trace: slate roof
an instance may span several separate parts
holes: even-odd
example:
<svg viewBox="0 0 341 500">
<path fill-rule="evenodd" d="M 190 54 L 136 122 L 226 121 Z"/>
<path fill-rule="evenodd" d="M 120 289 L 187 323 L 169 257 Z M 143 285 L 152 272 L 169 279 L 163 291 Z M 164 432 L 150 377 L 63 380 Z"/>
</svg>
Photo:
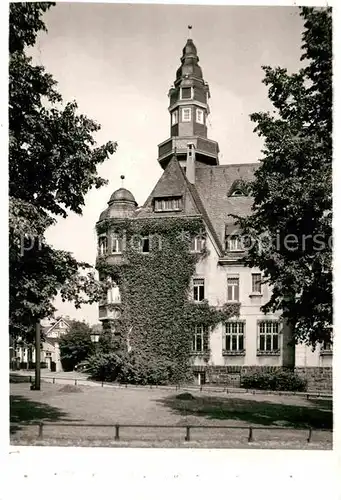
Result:
<svg viewBox="0 0 341 500">
<path fill-rule="evenodd" d="M 253 179 L 255 171 L 259 165 L 258 163 L 246 164 L 235 164 L 218 166 L 196 165 L 196 176 L 194 185 L 189 182 L 183 170 L 174 155 L 167 167 L 143 206 L 136 211 L 136 218 L 144 218 L 148 217 L 157 218 L 187 216 L 202 216 L 221 254 L 223 253 L 226 227 L 232 232 L 235 219 L 228 214 L 247 216 L 251 210 L 253 199 L 248 196 L 230 196 L 232 186 L 238 181 L 249 181 Z M 181 214 L 177 212 L 153 212 L 153 199 L 159 197 L 166 197 L 168 196 L 182 196 L 184 200 L 184 206 Z"/>
<path fill-rule="evenodd" d="M 236 180 L 251 181 L 254 177 L 255 170 L 259 167 L 259 163 L 253 163 L 249 164 L 236 164 L 216 166 L 200 166 L 196 168 L 196 173 L 195 186 L 217 235 L 220 241 L 223 242 L 225 234 L 225 225 L 233 223 L 236 220 L 228 214 L 243 216 L 248 215 L 251 211 L 253 201 L 252 197 L 246 196 L 230 197 L 229 194 L 232 186 Z"/>
</svg>

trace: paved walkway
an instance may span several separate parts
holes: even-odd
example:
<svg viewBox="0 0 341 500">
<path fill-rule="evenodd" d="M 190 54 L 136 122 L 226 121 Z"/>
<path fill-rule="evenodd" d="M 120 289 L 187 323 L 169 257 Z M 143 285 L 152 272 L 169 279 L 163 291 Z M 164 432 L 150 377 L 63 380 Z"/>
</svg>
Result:
<svg viewBox="0 0 341 500">
<path fill-rule="evenodd" d="M 152 389 L 173 390 L 190 391 L 198 391 L 206 393 L 253 394 L 274 394 L 286 396 L 297 396 L 309 398 L 314 398 L 318 397 L 332 399 L 332 394 L 328 393 L 312 393 L 256 390 L 232 387 L 214 386 L 205 385 L 200 388 L 198 385 L 178 386 L 147 386 L 128 385 L 106 382 L 99 382 L 88 380 L 87 374 L 80 372 L 52 372 L 43 368 L 41 371 L 41 380 L 45 382 L 69 385 L 82 385 L 96 387 L 123 389 L 128 387 L 136 390 L 149 388 Z M 10 375 L 25 376 L 30 376 L 34 378 L 35 374 L 34 370 L 10 371 Z"/>
</svg>

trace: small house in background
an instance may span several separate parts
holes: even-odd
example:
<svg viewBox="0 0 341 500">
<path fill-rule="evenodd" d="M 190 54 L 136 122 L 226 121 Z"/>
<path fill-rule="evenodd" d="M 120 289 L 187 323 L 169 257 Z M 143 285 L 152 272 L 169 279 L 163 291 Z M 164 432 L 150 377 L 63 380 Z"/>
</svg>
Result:
<svg viewBox="0 0 341 500">
<path fill-rule="evenodd" d="M 61 337 L 67 334 L 70 328 L 70 319 L 67 317 L 60 317 L 49 324 L 43 325 L 41 332 L 42 336 L 41 361 L 41 367 L 54 371 L 62 371 L 59 345 Z M 12 343 L 12 349 L 11 368 L 24 369 L 33 369 L 35 366 L 35 349 L 33 345 L 25 343 L 23 340 L 19 339 Z"/>
</svg>

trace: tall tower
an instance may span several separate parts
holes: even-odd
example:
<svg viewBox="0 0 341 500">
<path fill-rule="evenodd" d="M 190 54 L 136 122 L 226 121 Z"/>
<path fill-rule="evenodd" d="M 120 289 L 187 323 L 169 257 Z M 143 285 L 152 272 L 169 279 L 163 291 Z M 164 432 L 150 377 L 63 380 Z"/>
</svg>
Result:
<svg viewBox="0 0 341 500">
<path fill-rule="evenodd" d="M 189 37 L 184 48 L 180 66 L 176 73 L 176 79 L 168 95 L 170 102 L 169 108 L 170 118 L 170 138 L 158 145 L 158 161 L 164 169 L 174 153 L 182 166 L 185 162 L 189 146 L 195 149 L 195 157 L 198 162 L 209 165 L 219 165 L 218 157 L 219 151 L 218 143 L 207 138 L 207 119 L 209 112 L 208 100 L 210 97 L 209 86 L 204 80 L 197 53 L 193 40 Z"/>
</svg>

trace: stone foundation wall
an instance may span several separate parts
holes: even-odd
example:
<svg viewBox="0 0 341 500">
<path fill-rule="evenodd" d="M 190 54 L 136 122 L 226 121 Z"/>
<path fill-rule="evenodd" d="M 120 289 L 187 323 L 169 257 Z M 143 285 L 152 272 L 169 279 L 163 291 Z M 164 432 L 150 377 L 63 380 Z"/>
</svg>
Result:
<svg viewBox="0 0 341 500">
<path fill-rule="evenodd" d="M 242 377 L 256 373 L 264 372 L 269 373 L 284 369 L 280 367 L 268 366 L 207 366 L 200 369 L 205 372 L 206 383 L 239 388 L 241 385 L 241 381 Z M 296 367 L 293 371 L 302 378 L 307 380 L 307 391 L 312 392 L 332 392 L 332 367 L 310 367 L 306 368 Z"/>
<path fill-rule="evenodd" d="M 227 386 L 232 387 L 240 387 L 241 371 L 241 367 L 237 366 L 208 366 L 206 369 L 206 382 L 209 384 L 214 384 Z"/>
<path fill-rule="evenodd" d="M 333 386 L 333 380 L 332 367 L 295 367 L 295 373 L 299 376 L 307 380 L 307 391 L 314 392 L 332 392 Z"/>
</svg>

